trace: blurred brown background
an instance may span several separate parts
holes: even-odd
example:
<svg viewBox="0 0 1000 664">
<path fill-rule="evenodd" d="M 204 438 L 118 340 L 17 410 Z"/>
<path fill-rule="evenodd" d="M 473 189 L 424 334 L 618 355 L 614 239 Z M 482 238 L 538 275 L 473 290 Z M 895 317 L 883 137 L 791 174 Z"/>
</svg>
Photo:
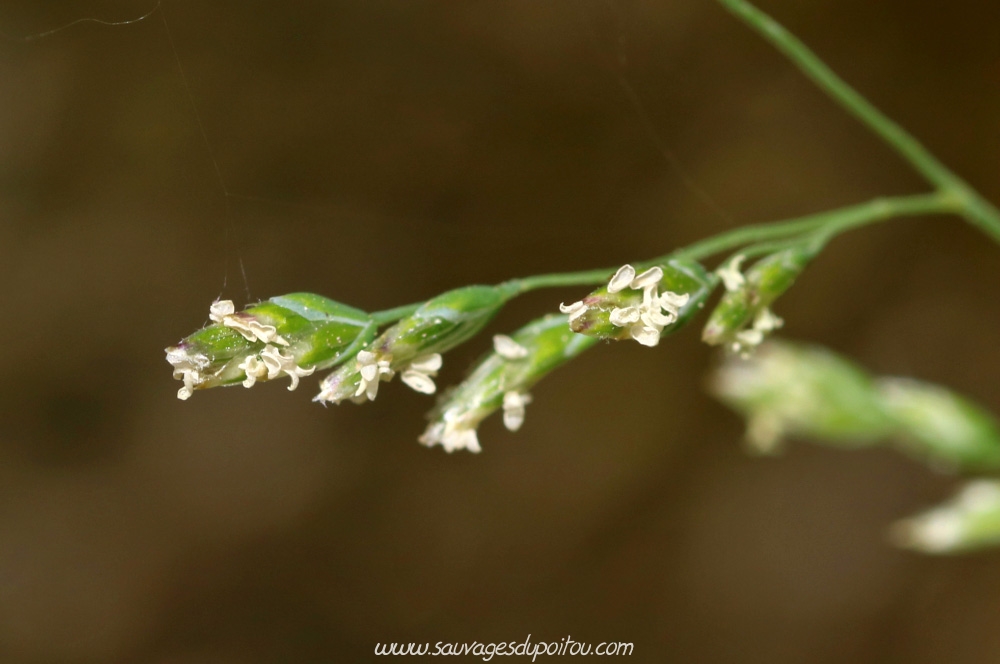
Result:
<svg viewBox="0 0 1000 664">
<path fill-rule="evenodd" d="M 796 443 L 780 460 L 751 459 L 740 450 L 741 421 L 705 396 L 702 384 L 713 357 L 692 328 L 652 351 L 630 344 L 600 347 L 538 385 L 523 431 L 513 436 L 491 419 L 480 430 L 484 453 L 449 455 L 416 444 L 430 400 L 392 383 L 372 405 L 321 408 L 311 403 L 315 378 L 291 394 L 281 384 L 203 392 L 181 403 L 161 350 L 201 325 L 217 295 L 247 302 L 241 259 L 252 299 L 306 289 L 372 310 L 419 300 L 455 286 L 544 272 L 612 265 L 659 254 L 736 224 L 787 217 L 925 187 L 900 160 L 821 95 L 765 44 L 708 0 L 453 2 L 201 2 L 169 0 L 144 22 L 119 28 L 86 23 L 29 42 L 18 40 L 85 17 L 119 20 L 149 12 L 152 2 L 0 2 L 0 270 L 4 308 L 0 446 L 0 661 L 204 664 L 369 661 L 376 642 L 611 640 L 635 642 L 634 662 L 1000 662 L 1000 553 L 938 560 L 897 552 L 885 542 L 886 525 L 949 494 L 956 482 L 886 451 L 843 452 Z M 778 305 L 790 336 L 830 345 L 882 373 L 915 375 L 954 386 L 999 412 L 1000 250 L 956 220 L 927 218 L 856 232 L 837 241 Z M 1000 29 L 992 2 L 936 3 L 772 0 L 762 4 L 992 201 L 1000 201 Z M 490 331 L 510 330 L 581 290 L 535 293 L 507 308 Z M 454 381 L 489 342 L 487 335 L 447 357 L 443 383 Z"/>
</svg>

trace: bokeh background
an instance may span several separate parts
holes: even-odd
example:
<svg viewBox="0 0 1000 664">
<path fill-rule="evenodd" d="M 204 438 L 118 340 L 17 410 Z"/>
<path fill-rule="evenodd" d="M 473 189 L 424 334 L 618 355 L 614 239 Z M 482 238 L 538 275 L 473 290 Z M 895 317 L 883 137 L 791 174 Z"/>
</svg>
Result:
<svg viewBox="0 0 1000 664">
<path fill-rule="evenodd" d="M 651 351 L 632 343 L 599 347 L 537 385 L 523 430 L 512 435 L 491 418 L 481 429 L 482 455 L 447 454 L 416 444 L 430 400 L 393 382 L 372 405 L 321 408 L 311 403 L 315 378 L 291 394 L 280 384 L 202 392 L 181 403 L 162 350 L 205 322 L 209 303 L 221 294 L 238 302 L 307 289 L 371 310 L 417 301 L 453 287 L 543 272 L 582 269 L 650 257 L 738 224 L 788 217 L 925 187 L 904 164 L 749 31 L 708 0 L 524 0 L 504 2 L 203 2 L 167 0 L 145 21 L 116 28 L 86 22 L 36 39 L 22 40 L 81 18 L 129 19 L 152 10 L 148 2 L 4 0 L 0 10 L 0 274 L 3 306 L 0 447 L 0 662 L 119 662 L 189 664 L 369 661 L 377 642 L 610 640 L 634 642 L 636 662 L 984 662 L 1000 660 L 1000 553 L 934 559 L 896 551 L 885 540 L 886 525 L 947 496 L 958 482 L 887 451 L 845 452 L 796 443 L 779 459 L 749 458 L 740 447 L 742 423 L 703 392 L 713 355 L 691 328 Z M 925 218 L 855 232 L 836 241 L 780 303 L 788 336 L 829 345 L 881 373 L 912 375 L 948 384 L 1000 412 L 998 248 L 955 219 Z M 1000 202 L 1000 30 L 992 3 L 964 0 L 943 7 L 900 0 L 770 0 L 761 4 L 990 199 Z M 489 330 L 503 332 L 581 293 L 568 289 L 532 294 L 510 305 Z M 442 382 L 454 382 L 489 343 L 488 335 L 448 355 Z"/>
</svg>

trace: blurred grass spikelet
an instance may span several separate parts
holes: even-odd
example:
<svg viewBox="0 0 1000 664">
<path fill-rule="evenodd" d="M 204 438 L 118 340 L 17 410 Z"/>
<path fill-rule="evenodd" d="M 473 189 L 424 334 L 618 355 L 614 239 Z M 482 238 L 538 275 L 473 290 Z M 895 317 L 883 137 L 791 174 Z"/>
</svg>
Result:
<svg viewBox="0 0 1000 664">
<path fill-rule="evenodd" d="M 843 446 L 859 446 L 875 444 L 893 431 L 893 423 L 882 408 L 875 384 L 864 370 L 843 358 L 823 348 L 775 341 L 763 344 L 749 359 L 730 354 L 710 378 L 709 389 L 719 399 L 743 415 L 747 422 L 746 440 L 751 450 L 760 453 L 772 453 L 779 450 L 786 436 L 801 436 Z"/>
<path fill-rule="evenodd" d="M 947 388 L 908 378 L 881 378 L 878 382 L 881 403 L 895 424 L 896 442 L 903 451 L 932 466 L 944 471 L 965 470 L 1000 470 L 1000 427 L 992 415 L 970 400 Z"/>
<path fill-rule="evenodd" d="M 974 480 L 964 485 L 952 499 L 923 513 L 897 522 L 890 528 L 890 539 L 899 546 L 930 554 L 947 554 L 960 553 L 1000 545 L 1000 480 Z"/>
<path fill-rule="evenodd" d="M 852 362 L 826 349 L 780 341 L 769 341 L 750 358 L 729 355 L 713 376 L 709 386 L 714 395 L 746 417 L 748 442 L 758 453 L 777 450 L 784 436 L 797 436 L 837 446 L 855 446 L 889 442 L 908 454 L 939 470 L 1000 470 L 1000 426 L 990 414 L 971 401 L 946 388 L 911 379 L 875 378 Z"/>
</svg>

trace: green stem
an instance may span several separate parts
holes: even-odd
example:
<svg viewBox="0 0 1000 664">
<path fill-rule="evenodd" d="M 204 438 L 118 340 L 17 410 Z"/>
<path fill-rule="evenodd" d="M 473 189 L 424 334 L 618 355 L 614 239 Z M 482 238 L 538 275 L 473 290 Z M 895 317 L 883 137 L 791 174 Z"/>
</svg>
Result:
<svg viewBox="0 0 1000 664">
<path fill-rule="evenodd" d="M 511 296 L 542 288 L 561 287 L 581 285 L 596 285 L 607 281 L 618 267 L 610 267 L 577 272 L 545 274 L 510 280 L 499 285 L 499 287 L 510 292 Z"/>
<path fill-rule="evenodd" d="M 786 238 L 815 230 L 819 226 L 838 216 L 842 212 L 853 208 L 845 208 L 840 210 L 833 210 L 784 221 L 764 223 L 745 226 L 704 239 L 676 252 L 677 255 L 697 260 L 750 243 Z"/>
<path fill-rule="evenodd" d="M 955 213 L 960 209 L 954 198 L 944 191 L 927 194 L 875 199 L 865 204 L 844 209 L 828 221 L 817 228 L 811 241 L 819 249 L 837 235 L 848 230 L 875 222 L 896 218 L 920 216 L 925 215 Z"/>
<path fill-rule="evenodd" d="M 735 249 L 746 244 L 775 240 L 788 240 L 791 236 L 818 231 L 826 235 L 826 239 L 849 229 L 897 217 L 903 217 L 957 212 L 961 207 L 954 197 L 945 193 L 936 193 L 873 199 L 865 203 L 809 215 L 785 221 L 743 227 L 705 239 L 676 252 L 676 255 L 698 260 L 714 254 Z"/>
<path fill-rule="evenodd" d="M 419 302 L 372 313 L 370 315 L 376 326 L 380 326 L 394 322 L 415 312 L 425 302 Z"/>
<path fill-rule="evenodd" d="M 741 255 L 745 258 L 754 258 L 759 256 L 768 255 L 787 249 L 794 246 L 800 246 L 808 242 L 811 236 L 807 236 L 790 239 L 778 240 L 762 242 L 742 247 L 735 253 Z M 729 259 L 723 261 L 723 264 L 727 263 Z"/>
<path fill-rule="evenodd" d="M 945 192 L 956 200 L 958 214 L 1000 243 L 1000 210 L 984 199 L 969 185 L 944 165 L 910 134 L 881 112 L 839 77 L 804 44 L 768 15 L 745 0 L 717 0 L 726 8 L 769 42 L 791 61 L 824 92 L 881 138 L 941 192 Z"/>
<path fill-rule="evenodd" d="M 961 210 L 961 202 L 948 192 L 935 193 L 874 199 L 864 203 L 787 220 L 738 228 L 695 243 L 685 248 L 654 259 L 638 263 L 636 267 L 658 263 L 676 257 L 700 260 L 719 253 L 750 245 L 750 253 L 760 253 L 764 247 L 776 247 L 802 241 L 818 242 L 824 244 L 835 236 L 847 230 L 897 217 L 909 217 L 934 214 L 955 213 Z M 504 282 L 499 287 L 508 291 L 511 296 L 542 288 L 603 284 L 618 267 L 608 267 L 599 269 L 576 272 L 538 275 Z"/>
</svg>

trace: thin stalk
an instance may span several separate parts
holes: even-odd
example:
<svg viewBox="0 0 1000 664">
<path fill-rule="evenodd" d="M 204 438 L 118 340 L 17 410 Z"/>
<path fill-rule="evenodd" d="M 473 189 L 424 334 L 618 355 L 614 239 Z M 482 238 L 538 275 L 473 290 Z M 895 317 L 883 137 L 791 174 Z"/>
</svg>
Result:
<svg viewBox="0 0 1000 664">
<path fill-rule="evenodd" d="M 718 253 L 764 242 L 772 242 L 775 246 L 802 241 L 816 241 L 824 243 L 836 235 L 850 229 L 898 217 L 907 217 L 958 212 L 961 204 L 955 197 L 945 192 L 874 199 L 864 203 L 787 220 L 738 228 L 695 243 L 687 247 L 648 261 L 643 261 L 636 266 L 662 262 L 674 257 L 701 260 Z M 504 282 L 499 286 L 514 295 L 542 288 L 603 284 L 615 272 L 617 266 L 577 272 L 538 275 Z"/>
<path fill-rule="evenodd" d="M 958 207 L 955 212 L 1000 243 L 1000 210 L 980 196 L 974 189 L 942 163 L 910 134 L 880 111 L 838 76 L 803 43 L 768 15 L 745 0 L 717 0 L 726 8 L 775 47 L 832 99 L 876 134 L 941 192 L 946 192 L 956 200 Z"/>
<path fill-rule="evenodd" d="M 698 242 L 673 254 L 699 260 L 717 253 L 732 250 L 744 245 L 773 240 L 788 239 L 792 236 L 830 229 L 833 236 L 849 229 L 897 217 L 904 217 L 957 212 L 961 205 L 950 195 L 943 193 L 933 193 L 874 199 L 864 203 L 778 222 L 748 226 L 732 230 Z"/>
<path fill-rule="evenodd" d="M 415 312 L 425 302 L 420 302 L 372 313 L 370 315 L 376 326 L 380 326 L 394 322 Z"/>
<path fill-rule="evenodd" d="M 792 247 L 807 244 L 811 238 L 811 234 L 790 239 L 770 241 L 763 242 L 741 247 L 736 253 L 746 258 L 752 258 L 760 256 L 772 254 Z M 724 264 L 729 261 L 723 261 Z"/>
<path fill-rule="evenodd" d="M 500 287 L 510 291 L 512 295 L 519 294 L 542 288 L 561 287 L 583 285 L 595 285 L 606 282 L 618 267 L 610 267 L 577 272 L 545 274 L 510 280 L 501 284 Z"/>
<path fill-rule="evenodd" d="M 864 203 L 787 220 L 738 228 L 697 242 L 687 247 L 653 259 L 636 263 L 637 267 L 660 263 L 675 257 L 700 260 L 722 252 L 734 250 L 750 245 L 746 253 L 751 256 L 799 242 L 812 242 L 824 244 L 837 235 L 850 229 L 894 218 L 958 212 L 961 208 L 961 201 L 947 192 L 874 199 Z M 590 286 L 604 284 L 618 267 L 617 266 L 574 272 L 544 274 L 506 281 L 497 286 L 509 298 L 537 289 L 586 285 Z M 370 314 L 378 327 L 392 322 L 411 314 L 424 303 L 414 303 Z"/>
</svg>

